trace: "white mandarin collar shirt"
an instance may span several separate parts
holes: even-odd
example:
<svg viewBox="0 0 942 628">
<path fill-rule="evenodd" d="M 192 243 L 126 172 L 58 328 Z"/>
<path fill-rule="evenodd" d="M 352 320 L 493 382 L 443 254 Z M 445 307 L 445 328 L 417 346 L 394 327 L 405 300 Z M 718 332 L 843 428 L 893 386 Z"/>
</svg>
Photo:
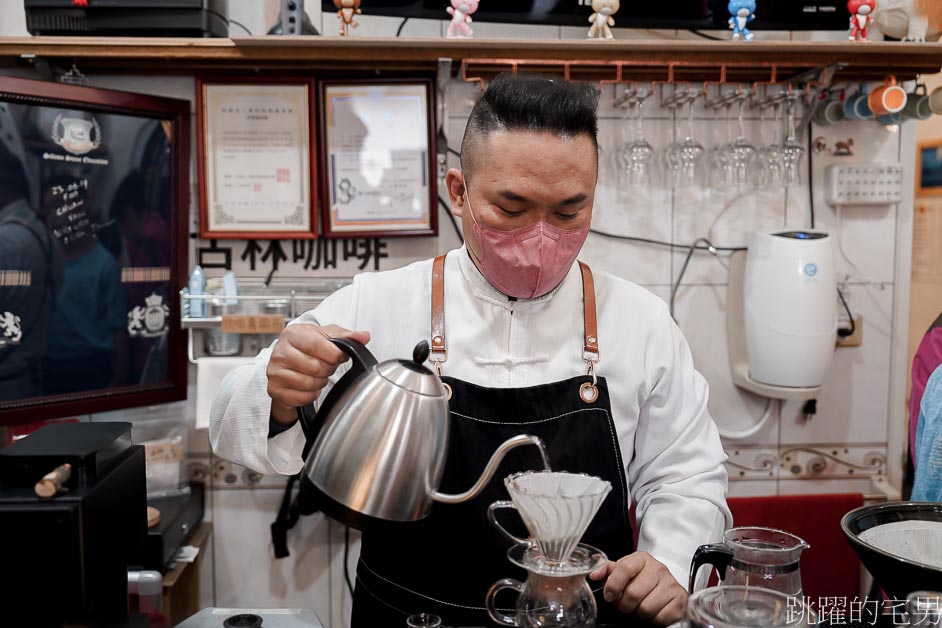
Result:
<svg viewBox="0 0 942 628">
<path fill-rule="evenodd" d="M 665 303 L 647 290 L 604 272 L 595 272 L 600 355 L 597 371 L 609 386 L 614 422 L 631 495 L 640 525 L 638 549 L 654 555 L 685 587 L 692 554 L 699 544 L 719 541 L 732 520 L 726 503 L 727 479 L 724 454 L 717 430 L 707 408 L 708 385 L 695 369 L 687 343 L 670 316 Z M 443 366 L 444 374 L 486 387 L 515 388 L 551 383 L 585 374 L 582 279 L 576 263 L 558 288 L 545 296 L 528 300 L 511 300 L 490 285 L 462 247 L 448 253 L 445 271 L 445 317 L 448 360 Z M 354 281 L 290 324 L 336 325 L 372 333 L 368 347 L 379 361 L 410 357 L 417 342 L 430 339 L 431 259 L 391 271 L 358 274 Z M 271 402 L 267 394 L 266 369 L 271 350 L 265 348 L 252 364 L 235 369 L 224 381 L 211 411 L 210 440 L 217 455 L 265 474 L 295 474 L 302 468 L 303 437 L 299 424 L 269 440 L 268 431 Z M 343 366 L 331 381 L 342 376 Z"/>
</svg>

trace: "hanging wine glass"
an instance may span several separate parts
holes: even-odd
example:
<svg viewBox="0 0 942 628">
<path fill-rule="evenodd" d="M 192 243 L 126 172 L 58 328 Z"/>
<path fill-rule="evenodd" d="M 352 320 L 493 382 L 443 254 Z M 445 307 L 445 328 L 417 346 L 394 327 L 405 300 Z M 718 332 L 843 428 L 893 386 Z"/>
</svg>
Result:
<svg viewBox="0 0 942 628">
<path fill-rule="evenodd" d="M 633 102 L 632 107 L 633 114 L 631 140 L 622 150 L 622 160 L 624 171 L 624 183 L 629 186 L 648 186 L 656 183 L 657 171 L 656 153 L 653 147 L 644 136 L 644 120 L 643 105 L 649 94 L 639 91 Z"/>
<path fill-rule="evenodd" d="M 705 158 L 705 150 L 703 146 L 695 137 L 693 107 L 699 95 L 691 92 L 686 101 L 687 107 L 687 130 L 685 138 L 681 144 L 679 154 L 679 186 L 698 186 L 703 185 L 702 174 Z"/>
<path fill-rule="evenodd" d="M 782 156 L 784 172 L 783 180 L 786 185 L 801 185 L 801 163 L 805 150 L 804 146 L 797 136 L 796 125 L 796 110 L 799 104 L 797 94 L 788 94 L 786 101 L 787 135 L 783 144 Z"/>
<path fill-rule="evenodd" d="M 681 160 L 680 156 L 682 143 L 679 141 L 678 120 L 677 110 L 681 101 L 675 91 L 667 106 L 671 113 L 672 119 L 670 141 L 664 153 L 664 169 L 667 184 L 673 188 L 678 187 L 680 180 Z"/>
<path fill-rule="evenodd" d="M 749 187 L 755 184 L 755 171 L 756 149 L 746 136 L 745 125 L 745 107 L 748 94 L 744 92 L 737 95 L 738 105 L 738 121 L 739 133 L 737 139 L 730 145 L 730 184 L 735 187 Z"/>
<path fill-rule="evenodd" d="M 772 141 L 762 149 L 762 179 L 761 184 L 766 187 L 776 187 L 784 184 L 784 169 L 782 128 L 785 121 L 780 117 L 781 109 L 781 104 L 777 102 L 769 108 L 762 108 L 762 118 L 760 125 L 763 139 L 767 125 L 765 121 L 765 112 L 770 108 L 772 109 L 771 127 L 773 131 Z"/>
<path fill-rule="evenodd" d="M 720 106 L 725 106 L 725 121 L 726 119 L 725 141 L 718 144 L 714 152 L 713 165 L 714 172 L 712 178 L 715 188 L 719 190 L 725 189 L 730 185 L 732 180 L 731 165 L 731 155 L 733 143 L 731 116 L 731 101 L 728 101 L 714 109 L 718 112 Z M 724 96 L 721 100 L 726 100 Z"/>
</svg>

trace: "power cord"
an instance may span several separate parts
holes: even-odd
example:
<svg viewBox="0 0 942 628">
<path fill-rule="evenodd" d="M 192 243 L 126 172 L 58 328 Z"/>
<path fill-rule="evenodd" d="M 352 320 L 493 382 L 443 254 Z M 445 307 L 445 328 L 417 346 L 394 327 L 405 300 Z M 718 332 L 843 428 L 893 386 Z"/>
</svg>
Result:
<svg viewBox="0 0 942 628">
<path fill-rule="evenodd" d="M 716 246 L 711 244 L 707 245 L 687 244 L 681 244 L 639 237 L 618 235 L 605 232 L 592 228 L 589 232 L 599 235 L 615 239 L 666 247 L 674 249 L 690 249 L 693 245 L 696 250 L 709 251 L 714 250 L 718 252 L 730 252 L 745 251 L 749 249 L 744 246 Z"/>
<path fill-rule="evenodd" d="M 244 30 L 250 37 L 254 34 L 245 25 L 238 21 L 228 18 L 222 14 L 215 10 L 206 7 L 206 11 L 218 17 L 227 23 L 227 27 L 232 24 L 238 26 Z"/>
<path fill-rule="evenodd" d="M 808 178 L 807 182 L 809 187 L 810 223 L 810 228 L 815 230 L 815 205 L 813 179 L 813 159 L 814 149 L 813 151 L 814 142 L 812 124 L 809 122 L 807 131 L 808 137 L 808 146 L 809 146 L 807 162 Z"/>
<path fill-rule="evenodd" d="M 687 31 L 704 39 L 716 41 L 725 41 L 725 39 L 704 33 L 702 31 L 694 29 L 690 29 Z"/>
<path fill-rule="evenodd" d="M 707 245 L 706 250 L 716 257 L 718 250 L 708 239 L 701 237 L 694 241 L 690 246 L 683 265 L 677 278 L 674 282 L 671 289 L 669 308 L 671 317 L 676 321 L 675 310 L 675 300 L 676 294 L 679 288 L 693 254 L 697 249 L 697 245 L 702 242 Z"/>
<path fill-rule="evenodd" d="M 396 33 L 396 37 L 400 37 L 403 30 L 406 24 L 409 20 L 411 18 L 407 17 L 403 19 L 398 28 Z"/>
<path fill-rule="evenodd" d="M 350 534 L 350 527 L 345 527 L 344 550 L 344 556 L 343 560 L 344 566 L 344 575 L 346 583 L 352 599 L 354 592 L 354 588 L 349 573 L 349 556 Z"/>
<path fill-rule="evenodd" d="M 842 328 L 838 330 L 838 337 L 845 338 L 853 335 L 856 331 L 856 323 L 854 315 L 853 315 L 845 298 L 841 287 L 838 287 L 838 295 L 840 300 L 844 307 L 850 322 L 850 328 Z"/>
</svg>

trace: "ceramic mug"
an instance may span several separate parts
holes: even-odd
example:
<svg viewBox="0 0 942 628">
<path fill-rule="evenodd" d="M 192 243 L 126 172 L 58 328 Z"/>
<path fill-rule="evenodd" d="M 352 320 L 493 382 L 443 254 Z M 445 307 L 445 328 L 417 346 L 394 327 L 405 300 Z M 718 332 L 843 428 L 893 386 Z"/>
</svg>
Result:
<svg viewBox="0 0 942 628">
<path fill-rule="evenodd" d="M 905 120 L 904 114 L 902 112 L 893 113 L 879 116 L 877 116 L 877 120 L 881 125 L 885 126 L 889 126 L 898 125 L 902 124 Z"/>
<path fill-rule="evenodd" d="M 860 91 L 846 98 L 844 102 L 844 110 L 845 118 L 849 120 L 866 120 L 874 118 L 873 113 L 868 104 L 868 95 L 864 88 Z M 942 105 L 942 94 L 940 94 L 940 105 Z"/>
<path fill-rule="evenodd" d="M 845 120 L 844 106 L 837 94 L 830 97 L 819 102 L 814 114 L 814 122 L 819 125 L 827 127 Z"/>
<path fill-rule="evenodd" d="M 909 94 L 907 104 L 902 113 L 906 118 L 911 119 L 925 120 L 931 117 L 933 113 L 930 101 L 930 97 L 927 92 L 927 88 L 925 84 L 919 84 L 912 93 Z"/>
<path fill-rule="evenodd" d="M 942 114 L 942 86 L 934 90 L 930 95 L 930 107 L 933 113 L 938 114 Z"/>
<path fill-rule="evenodd" d="M 886 79 L 884 85 L 873 90 L 869 95 L 868 102 L 870 110 L 878 117 L 901 112 L 907 104 L 908 96 L 906 92 L 902 87 L 898 85 L 895 77 L 891 76 Z"/>
</svg>

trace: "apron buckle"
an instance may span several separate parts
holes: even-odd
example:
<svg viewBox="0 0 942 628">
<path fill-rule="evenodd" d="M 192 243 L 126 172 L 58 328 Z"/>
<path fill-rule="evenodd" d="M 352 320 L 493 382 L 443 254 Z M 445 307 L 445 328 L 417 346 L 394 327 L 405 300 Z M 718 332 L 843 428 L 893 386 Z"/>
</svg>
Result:
<svg viewBox="0 0 942 628">
<path fill-rule="evenodd" d="M 595 402 L 599 398 L 599 393 L 597 383 L 596 364 L 601 360 L 597 355 L 594 359 L 586 356 L 584 352 L 584 359 L 587 365 L 587 376 L 592 376 L 592 383 L 586 382 L 581 385 L 579 390 L 580 398 L 586 403 L 590 404 Z"/>
</svg>

